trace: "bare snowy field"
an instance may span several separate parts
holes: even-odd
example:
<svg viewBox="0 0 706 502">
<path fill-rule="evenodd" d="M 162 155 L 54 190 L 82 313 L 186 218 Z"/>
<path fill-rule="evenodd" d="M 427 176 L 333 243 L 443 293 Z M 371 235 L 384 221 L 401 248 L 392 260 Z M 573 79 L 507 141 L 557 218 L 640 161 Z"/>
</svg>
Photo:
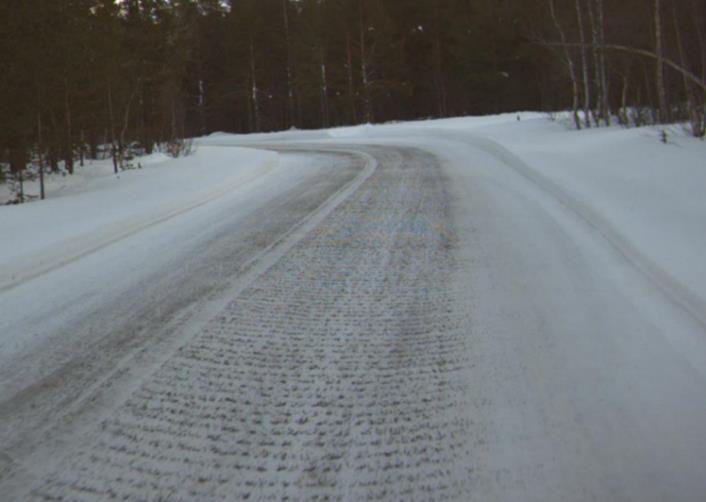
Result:
<svg viewBox="0 0 706 502">
<path fill-rule="evenodd" d="M 535 114 L 512 115 L 248 136 L 214 135 L 200 140 L 197 155 L 180 161 L 161 161 L 117 178 L 100 169 L 52 195 L 50 201 L 0 209 L 0 500 L 538 500 L 702 500 L 706 489 L 706 272 L 701 255 L 706 248 L 705 145 L 674 130 L 664 146 L 653 129 L 570 131 Z"/>
</svg>

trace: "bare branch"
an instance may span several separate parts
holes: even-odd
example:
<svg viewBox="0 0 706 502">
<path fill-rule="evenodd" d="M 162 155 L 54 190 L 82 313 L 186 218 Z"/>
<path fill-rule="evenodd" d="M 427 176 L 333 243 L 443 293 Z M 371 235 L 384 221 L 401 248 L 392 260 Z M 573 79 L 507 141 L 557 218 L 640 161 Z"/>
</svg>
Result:
<svg viewBox="0 0 706 502">
<path fill-rule="evenodd" d="M 657 60 L 658 56 L 653 52 L 647 50 L 616 44 L 603 44 L 599 46 L 600 50 L 623 52 L 643 56 Z M 681 74 L 706 93 L 706 82 L 688 70 L 671 60 L 666 58 L 662 58 L 663 63 Z M 563 43 L 541 42 L 541 45 L 552 47 L 592 47 L 592 44 L 568 43 Z"/>
</svg>

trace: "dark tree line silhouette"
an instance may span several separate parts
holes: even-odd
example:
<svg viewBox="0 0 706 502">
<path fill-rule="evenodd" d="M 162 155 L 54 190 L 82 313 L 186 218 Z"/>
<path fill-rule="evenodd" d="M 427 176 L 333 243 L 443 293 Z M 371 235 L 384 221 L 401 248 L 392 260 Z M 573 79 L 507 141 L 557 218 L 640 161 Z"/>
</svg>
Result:
<svg viewBox="0 0 706 502">
<path fill-rule="evenodd" d="M 356 123 L 516 111 L 572 109 L 576 127 L 593 127 L 618 121 L 625 125 L 688 119 L 695 135 L 704 135 L 704 82 L 706 78 L 706 0 L 287 0 L 5 0 L 0 3 L 0 165 L 20 178 L 27 165 L 72 173 L 75 162 L 110 154 L 118 171 L 134 148 L 148 153 L 157 147 L 179 154 L 183 139 L 216 131 L 246 132 L 325 127 Z"/>
</svg>

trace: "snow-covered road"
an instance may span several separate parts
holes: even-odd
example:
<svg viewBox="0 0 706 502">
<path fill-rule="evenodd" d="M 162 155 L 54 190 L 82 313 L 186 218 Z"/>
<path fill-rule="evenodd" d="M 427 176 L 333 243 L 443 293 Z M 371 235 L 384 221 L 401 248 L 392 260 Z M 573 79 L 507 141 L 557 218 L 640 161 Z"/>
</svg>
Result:
<svg viewBox="0 0 706 502">
<path fill-rule="evenodd" d="M 9 317 L 0 328 L 16 330 L 19 345 L 0 365 L 0 492 L 14 500 L 98 500 L 114 498 L 136 500 L 363 500 L 702 500 L 706 489 L 706 333 L 702 321 L 567 197 L 559 197 L 491 151 L 454 138 L 408 133 L 404 136 L 296 144 L 300 150 L 359 152 L 300 154 L 247 193 L 223 197 L 0 294 Z M 67 294 L 34 298 L 43 290 L 64 282 Z M 32 297 L 38 306 L 35 312 L 19 308 Z"/>
<path fill-rule="evenodd" d="M 247 285 L 248 281 L 276 258 L 283 240 L 315 215 L 322 204 L 356 181 L 361 173 L 363 159 L 345 154 L 283 154 L 277 168 L 233 192 L 114 242 L 72 262 L 0 294 L 0 383 L 0 493 L 12 493 L 10 485 L 24 489 L 42 468 L 59 460 L 67 448 L 103 417 L 173 351 L 227 303 L 230 294 Z"/>
</svg>

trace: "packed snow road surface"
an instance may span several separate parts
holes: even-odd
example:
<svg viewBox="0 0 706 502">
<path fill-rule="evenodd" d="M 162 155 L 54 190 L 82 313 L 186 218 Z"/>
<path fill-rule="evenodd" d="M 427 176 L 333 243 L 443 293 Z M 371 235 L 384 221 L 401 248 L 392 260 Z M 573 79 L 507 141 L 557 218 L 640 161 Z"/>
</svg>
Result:
<svg viewBox="0 0 706 502">
<path fill-rule="evenodd" d="M 57 366 L 42 381 L 18 363 L 2 376 L 17 389 L 3 393 L 0 415 L 5 466 L 0 477 L 0 493 L 10 493 L 13 500 L 539 500 L 701 501 L 706 490 L 706 335 L 703 324 L 566 199 L 559 199 L 491 153 L 459 141 L 421 137 L 365 139 L 368 146 L 336 140 L 343 153 L 314 156 L 325 163 L 278 184 L 280 196 L 260 194 L 261 205 L 248 216 L 227 220 L 231 200 L 216 209 L 201 208 L 209 219 L 219 214 L 224 222 L 195 237 L 199 244 L 175 253 L 168 265 L 181 271 L 139 282 L 151 307 L 113 329 L 118 319 L 99 309 L 83 331 L 79 320 L 60 336 L 93 344 L 54 358 L 45 354 L 57 337 L 36 349 L 23 348 L 23 360 Z M 196 213 L 191 224 L 175 223 L 174 236 L 203 222 Z M 182 321 L 166 314 L 196 303 Z M 20 296 L 33 282 L 2 294 Z M 300 150 L 335 148 L 299 144 Z M 132 303 L 116 303 L 124 316 Z M 100 336 L 100 321 L 112 336 Z"/>
<path fill-rule="evenodd" d="M 358 499 L 464 498 L 473 477 L 469 460 L 471 415 L 467 413 L 467 318 L 452 286 L 454 234 L 449 215 L 447 184 L 439 167 L 426 155 L 391 150 L 377 156 L 383 162 L 364 184 L 265 273 L 259 277 L 137 389 L 89 441 L 35 492 L 38 497 L 65 499 L 102 496 L 180 500 L 209 499 Z"/>
<path fill-rule="evenodd" d="M 468 321 L 462 302 L 455 298 L 453 284 L 455 234 L 451 225 L 448 184 L 440 167 L 430 156 L 409 150 L 373 149 L 376 159 L 360 188 L 333 201 L 338 205 L 242 291 L 153 374 L 146 376 L 134 392 L 53 471 L 31 491 L 36 498 L 66 500 L 109 497 L 153 500 L 325 498 L 405 498 L 422 497 L 463 498 L 471 478 L 467 381 Z"/>
</svg>

